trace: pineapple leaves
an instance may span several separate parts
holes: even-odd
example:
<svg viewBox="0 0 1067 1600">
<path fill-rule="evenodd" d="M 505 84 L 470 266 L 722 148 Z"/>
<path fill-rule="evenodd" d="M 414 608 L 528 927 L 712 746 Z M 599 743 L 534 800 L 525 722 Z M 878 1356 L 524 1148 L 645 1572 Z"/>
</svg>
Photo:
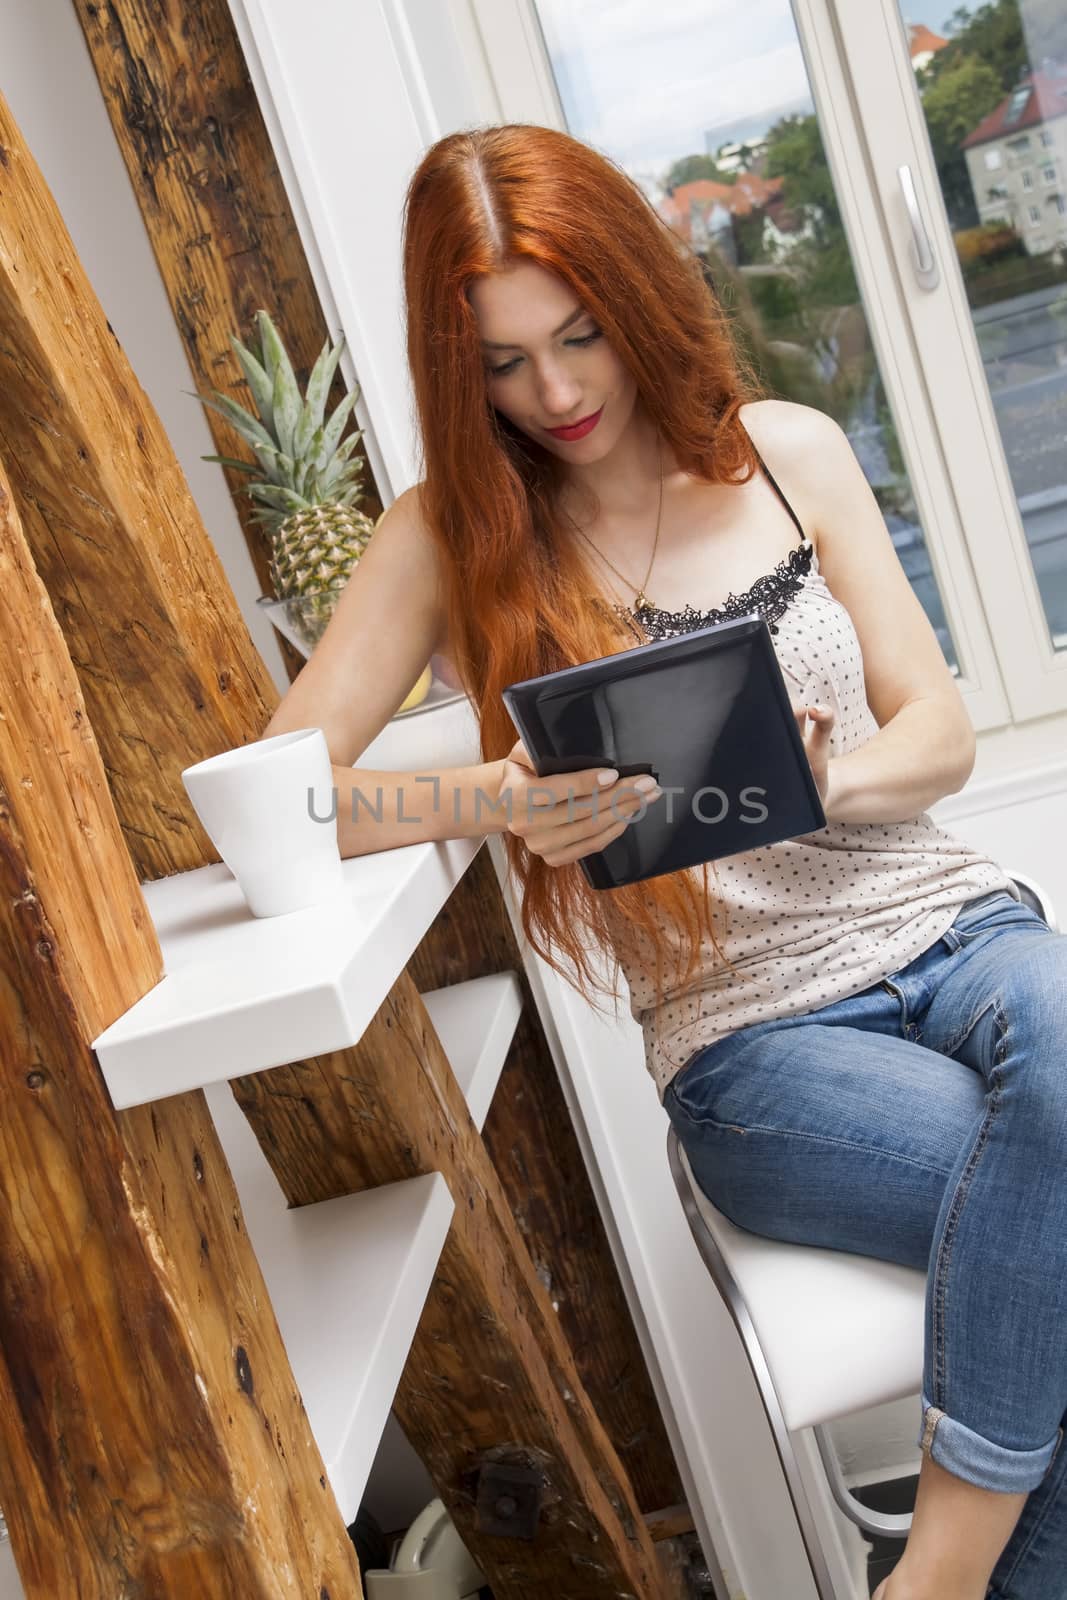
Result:
<svg viewBox="0 0 1067 1600">
<path fill-rule="evenodd" d="M 274 510 L 289 513 L 305 509 L 306 504 L 303 498 L 291 490 L 282 486 L 257 483 L 247 486 L 247 494 Z"/>
<path fill-rule="evenodd" d="M 305 413 L 310 424 L 305 442 L 305 447 L 323 424 L 326 400 L 345 344 L 343 333 L 336 346 L 331 350 L 328 339 L 316 361 L 310 377 L 306 394 Z"/>
<path fill-rule="evenodd" d="M 312 368 L 305 394 L 301 394 L 290 357 L 268 312 L 262 308 L 254 314 L 260 345 L 258 353 L 234 337 L 229 340 L 259 413 L 259 419 L 223 392 L 196 396 L 225 419 L 251 448 L 259 467 L 222 455 L 203 458 L 248 475 L 253 480 L 242 491 L 260 504 L 254 518 L 274 530 L 290 516 L 308 506 L 333 503 L 349 507 L 361 496 L 360 479 L 366 464 L 357 447 L 364 434 L 356 428 L 341 442 L 361 392 L 358 383 L 345 395 L 327 421 L 326 406 L 346 343 L 342 332 L 333 346 L 328 336 Z"/>
<path fill-rule="evenodd" d="M 276 329 L 267 312 L 260 310 L 256 314 L 261 340 L 265 370 L 272 383 L 271 401 L 276 442 L 286 455 L 292 456 L 295 431 L 299 419 L 301 404 L 299 392 L 291 362 Z"/>
<path fill-rule="evenodd" d="M 256 358 L 238 339 L 231 337 L 230 342 L 243 371 L 263 423 L 268 430 L 273 426 L 272 382 L 264 368 Z"/>
<path fill-rule="evenodd" d="M 323 436 L 323 444 L 318 463 L 320 467 L 325 466 L 332 457 L 337 448 L 343 429 L 359 397 L 360 389 L 358 383 L 344 398 L 337 407 L 325 428 Z"/>
<path fill-rule="evenodd" d="M 196 396 L 205 405 L 225 418 L 247 442 L 253 445 L 259 444 L 274 447 L 275 441 L 262 424 L 235 401 L 219 391 L 215 390 L 215 401 L 203 395 Z"/>
<path fill-rule="evenodd" d="M 292 489 L 297 487 L 294 483 L 294 461 L 273 445 L 257 445 L 253 447 L 257 457 L 271 484 L 282 486 Z"/>
<path fill-rule="evenodd" d="M 257 471 L 256 467 L 249 463 L 225 456 L 219 455 L 207 455 L 200 458 L 205 461 L 220 464 L 232 469 L 255 475 Z"/>
<path fill-rule="evenodd" d="M 362 434 L 357 432 L 350 435 L 345 440 L 334 455 L 326 471 L 319 480 L 319 490 L 325 497 L 338 483 L 343 474 L 346 480 L 361 472 L 363 464 L 362 459 L 346 468 L 346 464 Z"/>
</svg>

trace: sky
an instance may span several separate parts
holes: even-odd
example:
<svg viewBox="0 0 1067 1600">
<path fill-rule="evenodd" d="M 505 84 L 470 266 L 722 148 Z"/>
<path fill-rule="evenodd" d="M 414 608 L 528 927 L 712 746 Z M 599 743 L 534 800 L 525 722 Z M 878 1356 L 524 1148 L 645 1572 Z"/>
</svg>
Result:
<svg viewBox="0 0 1067 1600">
<path fill-rule="evenodd" d="M 677 0 L 536 0 L 570 131 L 611 155 L 636 176 L 658 174 L 680 155 L 705 151 L 705 130 L 712 130 L 713 144 L 761 133 L 782 114 L 814 110 L 788 0 Z M 901 0 L 905 18 L 939 30 L 959 0 Z"/>
</svg>

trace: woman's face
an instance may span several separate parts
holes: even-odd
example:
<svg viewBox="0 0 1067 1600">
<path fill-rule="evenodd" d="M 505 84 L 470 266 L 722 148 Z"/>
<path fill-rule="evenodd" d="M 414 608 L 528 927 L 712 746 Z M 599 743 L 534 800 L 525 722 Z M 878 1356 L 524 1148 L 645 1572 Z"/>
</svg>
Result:
<svg viewBox="0 0 1067 1600">
<path fill-rule="evenodd" d="M 613 448 L 632 417 L 638 386 L 569 285 L 536 263 L 521 260 L 507 270 L 477 279 L 468 292 L 483 342 L 487 389 L 491 405 L 522 431 L 564 461 L 587 465 L 604 458 Z M 596 416 L 595 425 L 577 437 L 549 431 Z"/>
</svg>

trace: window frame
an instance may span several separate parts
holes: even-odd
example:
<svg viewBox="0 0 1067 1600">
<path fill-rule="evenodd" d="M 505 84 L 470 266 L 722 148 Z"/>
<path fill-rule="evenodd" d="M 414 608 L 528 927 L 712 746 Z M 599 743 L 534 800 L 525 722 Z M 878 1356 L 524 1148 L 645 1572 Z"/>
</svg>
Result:
<svg viewBox="0 0 1067 1600">
<path fill-rule="evenodd" d="M 862 15 L 845 0 L 795 0 L 795 14 L 808 17 L 808 28 L 835 57 L 841 76 L 837 97 L 850 90 L 849 104 L 863 109 L 857 136 L 879 205 L 883 266 L 895 276 L 905 320 L 904 333 L 930 400 L 928 419 L 938 442 L 943 480 L 955 504 L 952 520 L 961 539 L 944 542 L 945 528 L 924 521 L 929 542 L 940 545 L 950 566 L 959 558 L 969 561 L 1007 701 L 1007 718 L 1017 726 L 1067 712 L 1067 651 L 1055 651 L 1020 516 L 942 199 L 917 87 L 908 56 L 904 26 L 896 0 L 870 0 Z M 940 281 L 932 291 L 919 286 L 913 265 L 911 231 L 899 188 L 898 168 L 905 162 L 911 167 L 927 233 L 940 269 Z"/>
</svg>

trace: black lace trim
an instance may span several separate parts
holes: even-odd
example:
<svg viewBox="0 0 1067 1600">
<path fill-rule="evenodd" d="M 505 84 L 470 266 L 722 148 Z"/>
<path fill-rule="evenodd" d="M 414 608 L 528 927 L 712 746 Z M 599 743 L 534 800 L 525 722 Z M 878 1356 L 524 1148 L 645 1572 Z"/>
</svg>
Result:
<svg viewBox="0 0 1067 1600">
<path fill-rule="evenodd" d="M 676 613 L 646 604 L 635 609 L 614 605 L 615 611 L 625 619 L 636 619 L 650 640 L 659 639 L 709 626 L 757 611 L 765 618 L 772 634 L 778 634 L 777 621 L 784 613 L 790 602 L 800 591 L 811 568 L 813 544 L 805 538 L 769 573 L 762 575 L 750 588 L 739 595 L 731 593 L 721 607 L 702 612 L 689 605 Z"/>
</svg>

